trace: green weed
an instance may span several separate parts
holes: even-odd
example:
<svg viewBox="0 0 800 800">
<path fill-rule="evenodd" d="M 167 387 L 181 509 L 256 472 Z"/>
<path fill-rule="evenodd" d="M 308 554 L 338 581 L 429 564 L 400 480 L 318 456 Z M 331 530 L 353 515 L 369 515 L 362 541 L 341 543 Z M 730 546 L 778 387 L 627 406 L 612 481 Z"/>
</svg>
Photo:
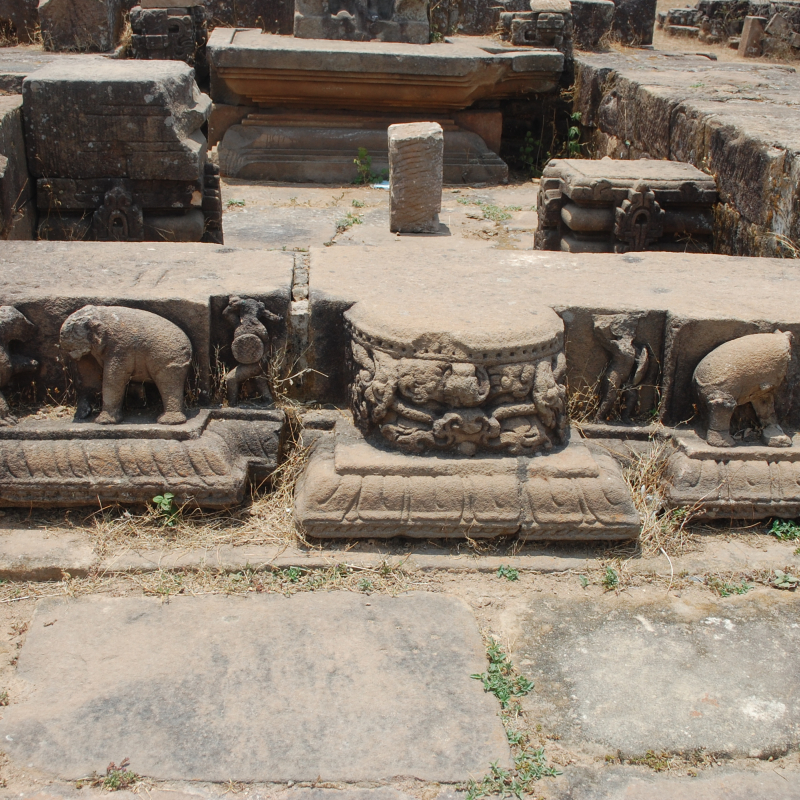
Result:
<svg viewBox="0 0 800 800">
<path fill-rule="evenodd" d="M 518 570 L 509 566 L 505 565 L 501 565 L 497 571 L 497 577 L 504 578 L 510 581 L 517 581 L 519 578 L 519 574 Z"/>
<path fill-rule="evenodd" d="M 620 583 L 619 573 L 611 567 L 607 567 L 601 582 L 604 588 L 608 591 L 618 588 Z"/>
<path fill-rule="evenodd" d="M 370 579 L 366 578 L 362 578 L 358 583 L 358 587 L 360 591 L 364 592 L 368 592 L 372 591 L 373 587 L 373 583 Z"/>
<path fill-rule="evenodd" d="M 582 574 L 579 578 L 582 588 L 587 588 L 589 584 L 589 581 L 587 577 L 583 575 Z"/>
<path fill-rule="evenodd" d="M 346 231 L 354 225 L 358 224 L 362 224 L 362 220 L 360 216 L 351 212 L 348 212 L 345 217 L 338 220 L 336 224 L 337 233 L 342 233 Z"/>
<path fill-rule="evenodd" d="M 353 199 L 352 202 L 352 206 L 356 208 L 361 208 L 365 207 L 365 202 L 357 199 Z"/>
<path fill-rule="evenodd" d="M 246 205 L 246 201 L 243 199 L 230 199 L 226 202 L 227 207 L 243 207 Z"/>
<path fill-rule="evenodd" d="M 303 574 L 303 570 L 297 567 L 292 566 L 287 569 L 281 571 L 281 573 L 284 578 L 290 582 L 295 584 L 299 582 Z"/>
<path fill-rule="evenodd" d="M 483 218 L 495 222 L 502 222 L 511 218 L 511 212 L 521 210 L 520 206 L 510 206 L 503 208 L 495 204 L 488 203 L 485 201 L 467 197 L 462 198 L 458 198 L 457 202 L 462 205 L 474 205 L 479 207 L 483 214 Z"/>
<path fill-rule="evenodd" d="M 493 693 L 499 701 L 502 708 L 506 709 L 512 697 L 520 697 L 525 696 L 533 690 L 533 683 L 524 676 L 516 674 L 512 663 L 503 652 L 498 642 L 492 639 L 487 647 L 487 656 L 489 660 L 489 669 L 483 673 L 469 676 L 483 683 L 484 691 Z"/>
<path fill-rule="evenodd" d="M 174 502 L 175 495 L 170 492 L 164 492 L 163 494 L 153 497 L 152 501 L 155 507 L 155 514 L 165 527 L 173 527 L 177 524 L 180 513 L 180 509 Z"/>
<path fill-rule="evenodd" d="M 388 176 L 388 171 L 384 170 L 380 174 L 372 172 L 372 158 L 369 154 L 367 149 L 363 147 L 359 147 L 357 156 L 354 160 L 357 172 L 357 177 L 354 183 L 360 185 L 370 185 L 385 180 Z"/>
<path fill-rule="evenodd" d="M 775 519 L 773 522 L 769 532 L 780 540 L 785 541 L 794 541 L 800 539 L 800 524 L 794 521 L 788 520 L 781 520 Z"/>
<path fill-rule="evenodd" d="M 714 576 L 707 577 L 707 585 L 721 597 L 728 597 L 732 595 L 742 595 L 747 593 L 753 586 L 743 581 L 742 583 L 736 584 L 722 580 L 721 578 Z"/>
<path fill-rule="evenodd" d="M 800 578 L 797 577 L 778 569 L 774 569 L 774 577 L 770 584 L 775 588 L 787 590 L 795 590 L 800 583 Z"/>
<path fill-rule="evenodd" d="M 10 701 L 9 698 L 8 691 L 2 691 L 0 694 L 0 706 L 8 706 Z"/>
</svg>

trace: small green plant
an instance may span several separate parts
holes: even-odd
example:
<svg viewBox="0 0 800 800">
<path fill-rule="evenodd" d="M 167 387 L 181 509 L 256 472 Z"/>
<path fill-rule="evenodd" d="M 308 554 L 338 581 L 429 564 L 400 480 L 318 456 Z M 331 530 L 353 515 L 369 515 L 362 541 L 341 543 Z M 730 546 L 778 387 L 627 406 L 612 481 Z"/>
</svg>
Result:
<svg viewBox="0 0 800 800">
<path fill-rule="evenodd" d="M 430 43 L 441 43 L 445 41 L 445 35 L 440 31 L 436 31 L 432 30 L 430 34 Z"/>
<path fill-rule="evenodd" d="M 155 507 L 155 511 L 156 517 L 160 519 L 164 527 L 173 527 L 177 524 L 180 513 L 180 509 L 175 503 L 175 495 L 170 492 L 164 492 L 163 494 L 153 497 L 152 501 Z"/>
<path fill-rule="evenodd" d="M 246 201 L 243 199 L 230 199 L 226 202 L 227 207 L 243 207 L 246 205 Z"/>
<path fill-rule="evenodd" d="M 786 590 L 795 590 L 800 583 L 800 578 L 797 577 L 778 569 L 774 569 L 774 577 L 770 584 L 775 588 Z"/>
<path fill-rule="evenodd" d="M 793 555 L 798 556 L 800 556 L 800 547 L 799 547 L 794 550 Z"/>
<path fill-rule="evenodd" d="M 582 574 L 579 578 L 582 588 L 587 588 L 589 584 L 589 581 L 587 577 L 583 575 Z"/>
<path fill-rule="evenodd" d="M 496 222 L 502 222 L 511 218 L 511 212 L 521 210 L 520 206 L 510 206 L 503 208 L 495 204 L 488 203 L 485 201 L 468 197 L 457 198 L 457 202 L 462 205 L 475 205 L 481 210 L 484 219 Z"/>
<path fill-rule="evenodd" d="M 354 183 L 360 185 L 368 185 L 385 180 L 388 176 L 388 171 L 385 170 L 379 174 L 372 172 L 372 158 L 369 154 L 367 149 L 363 147 L 359 147 L 357 156 L 354 160 L 357 172 L 357 177 Z"/>
<path fill-rule="evenodd" d="M 620 583 L 619 573 L 616 570 L 609 566 L 608 568 L 607 566 L 601 582 L 604 588 L 608 591 L 618 588 Z"/>
<path fill-rule="evenodd" d="M 292 566 L 287 569 L 283 570 L 281 574 L 287 580 L 292 583 L 298 583 L 301 579 L 303 570 L 297 567 Z"/>
<path fill-rule="evenodd" d="M 520 149 L 520 154 L 519 159 L 526 169 L 527 172 L 533 177 L 540 177 L 542 173 L 541 165 L 545 163 L 550 159 L 551 155 L 549 151 L 545 149 L 541 139 L 536 139 L 531 131 L 527 131 Z"/>
<path fill-rule="evenodd" d="M 568 128 L 566 147 L 568 157 L 573 158 L 580 156 L 581 152 L 580 137 L 581 133 L 580 128 L 576 123 L 580 123 L 581 119 L 581 112 L 576 112 L 569 115 L 570 126 Z"/>
<path fill-rule="evenodd" d="M 794 521 L 788 520 L 781 520 L 775 519 L 773 522 L 769 532 L 780 540 L 785 541 L 794 541 L 800 539 L 800 524 Z"/>
<path fill-rule="evenodd" d="M 732 583 L 715 576 L 711 576 L 707 578 L 707 585 L 721 597 L 728 597 L 732 595 L 742 595 L 747 593 L 753 586 L 745 582 L 738 584 Z"/>
<path fill-rule="evenodd" d="M 648 750 L 643 756 L 635 757 L 628 760 L 627 763 L 633 765 L 645 766 L 656 772 L 660 772 L 668 770 L 672 763 L 673 757 L 669 754 L 665 752 L 657 753 L 652 750 Z"/>
<path fill-rule="evenodd" d="M 342 233 L 346 231 L 354 225 L 358 224 L 362 224 L 362 220 L 360 216 L 351 212 L 348 212 L 345 217 L 338 220 L 336 224 L 337 233 Z"/>
<path fill-rule="evenodd" d="M 80 780 L 76 784 L 76 788 L 81 789 L 85 785 L 92 787 L 101 787 L 110 792 L 124 790 L 131 788 L 140 781 L 140 777 L 135 773 L 128 769 L 130 761 L 127 757 L 118 766 L 112 762 L 107 768 L 104 777 L 94 772 L 90 778 Z"/>
<path fill-rule="evenodd" d="M 486 672 L 469 676 L 483 683 L 484 691 L 493 693 L 499 701 L 502 708 L 506 708 L 512 697 L 521 697 L 530 693 L 533 689 L 533 683 L 524 676 L 514 674 L 514 667 L 496 640 L 492 639 L 487 648 L 487 656 L 489 660 L 489 667 Z"/>
<path fill-rule="evenodd" d="M 8 691 L 2 691 L 0 694 L 0 706 L 8 706 L 10 701 L 9 698 Z"/>
<path fill-rule="evenodd" d="M 365 207 L 365 202 L 357 199 L 353 199 L 352 202 L 352 206 L 356 208 L 361 208 Z"/>
<path fill-rule="evenodd" d="M 504 578 L 510 581 L 517 581 L 519 578 L 519 574 L 518 570 L 509 566 L 505 565 L 501 565 L 497 571 L 497 577 Z"/>
<path fill-rule="evenodd" d="M 469 780 L 465 800 L 478 800 L 485 797 L 516 797 L 521 800 L 532 792 L 532 783 L 546 777 L 555 777 L 561 774 L 556 768 L 547 765 L 543 747 L 529 748 L 521 747 L 521 751 L 514 756 L 514 770 L 504 770 L 494 761 L 490 766 L 490 771 L 479 781 Z"/>
<path fill-rule="evenodd" d="M 369 592 L 373 590 L 373 582 L 367 578 L 363 578 L 359 581 L 358 586 L 359 590 L 363 592 Z"/>
</svg>

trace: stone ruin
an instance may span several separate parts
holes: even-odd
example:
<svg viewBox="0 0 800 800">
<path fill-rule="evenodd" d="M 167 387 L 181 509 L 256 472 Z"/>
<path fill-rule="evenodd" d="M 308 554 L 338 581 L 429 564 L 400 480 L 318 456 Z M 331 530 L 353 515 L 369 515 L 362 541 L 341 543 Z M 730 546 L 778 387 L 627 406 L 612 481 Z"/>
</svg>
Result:
<svg viewBox="0 0 800 800">
<path fill-rule="evenodd" d="M 721 186 L 689 159 L 551 159 L 540 178 L 535 252 L 458 250 L 440 219 L 443 183 L 499 183 L 509 171 L 499 155 L 506 103 L 558 93 L 578 46 L 595 45 L 614 25 L 644 45 L 651 5 L 600 0 L 540 0 L 499 14 L 496 40 L 461 37 L 431 44 L 424 6 L 296 3 L 294 36 L 218 26 L 208 37 L 209 10 L 197 2 L 177 6 L 146 0 L 130 11 L 133 59 L 84 57 L 45 64 L 23 78 L 20 95 L 0 98 L 0 234 L 3 238 L 0 318 L 0 506 L 69 506 L 93 502 L 146 503 L 167 487 L 184 503 L 214 509 L 242 502 L 249 486 L 266 481 L 286 456 L 290 420 L 279 402 L 275 358 L 307 364 L 310 375 L 293 389 L 296 401 L 339 408 L 298 414 L 309 457 L 296 489 L 294 519 L 312 537 L 474 537 L 518 534 L 522 540 L 636 538 L 641 521 L 622 469 L 626 448 L 657 439 L 665 445 L 665 492 L 671 505 L 705 518 L 795 516 L 800 512 L 796 341 L 800 331 L 792 273 L 777 259 L 730 259 L 719 252 Z M 391 246 L 322 248 L 307 254 L 223 246 L 220 174 L 242 180 L 349 182 L 359 146 L 370 152 L 370 169 L 389 174 Z M 23 387 L 30 401 L 74 392 L 74 419 L 40 419 L 19 411 Z M 604 101 L 602 121 L 620 118 L 620 93 Z M 696 16 L 671 11 L 663 23 L 696 22 Z M 763 29 L 766 37 L 779 28 L 774 12 Z M 197 87 L 208 64 L 209 95 Z M 755 27 L 749 5 L 743 29 Z"/>
</svg>

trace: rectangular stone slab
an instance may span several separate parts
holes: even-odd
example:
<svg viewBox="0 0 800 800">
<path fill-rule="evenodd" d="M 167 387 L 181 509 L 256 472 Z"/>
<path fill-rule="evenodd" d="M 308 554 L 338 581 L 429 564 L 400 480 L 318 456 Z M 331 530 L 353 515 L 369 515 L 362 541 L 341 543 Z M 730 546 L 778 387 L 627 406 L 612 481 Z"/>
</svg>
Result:
<svg viewBox="0 0 800 800">
<path fill-rule="evenodd" d="M 495 699 L 470 675 L 487 669 L 484 650 L 474 619 L 462 600 L 442 595 L 414 593 L 397 598 L 321 592 L 291 596 L 173 598 L 166 604 L 157 599 L 93 597 L 76 600 L 47 600 L 38 604 L 18 665 L 21 702 L 4 709 L 0 732 L 9 757 L 70 780 L 105 770 L 109 761 L 129 757 L 133 771 L 158 780 L 273 782 L 326 780 L 367 781 L 406 776 L 428 781 L 460 781 L 483 774 L 491 761 L 507 766 L 509 754 Z"/>
</svg>

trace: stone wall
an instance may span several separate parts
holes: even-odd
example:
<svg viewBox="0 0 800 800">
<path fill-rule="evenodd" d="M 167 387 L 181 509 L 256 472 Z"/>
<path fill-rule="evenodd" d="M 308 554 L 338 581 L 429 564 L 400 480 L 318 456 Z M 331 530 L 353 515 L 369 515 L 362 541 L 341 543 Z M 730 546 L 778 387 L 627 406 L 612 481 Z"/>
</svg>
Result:
<svg viewBox="0 0 800 800">
<path fill-rule="evenodd" d="M 776 65 L 717 63 L 701 57 L 607 54 L 600 55 L 579 54 L 575 60 L 575 110 L 579 111 L 595 157 L 665 159 L 688 162 L 717 178 L 721 201 L 716 214 L 715 251 L 730 255 L 793 256 L 800 244 L 800 113 L 791 101 L 800 87 L 796 72 Z"/>
</svg>

